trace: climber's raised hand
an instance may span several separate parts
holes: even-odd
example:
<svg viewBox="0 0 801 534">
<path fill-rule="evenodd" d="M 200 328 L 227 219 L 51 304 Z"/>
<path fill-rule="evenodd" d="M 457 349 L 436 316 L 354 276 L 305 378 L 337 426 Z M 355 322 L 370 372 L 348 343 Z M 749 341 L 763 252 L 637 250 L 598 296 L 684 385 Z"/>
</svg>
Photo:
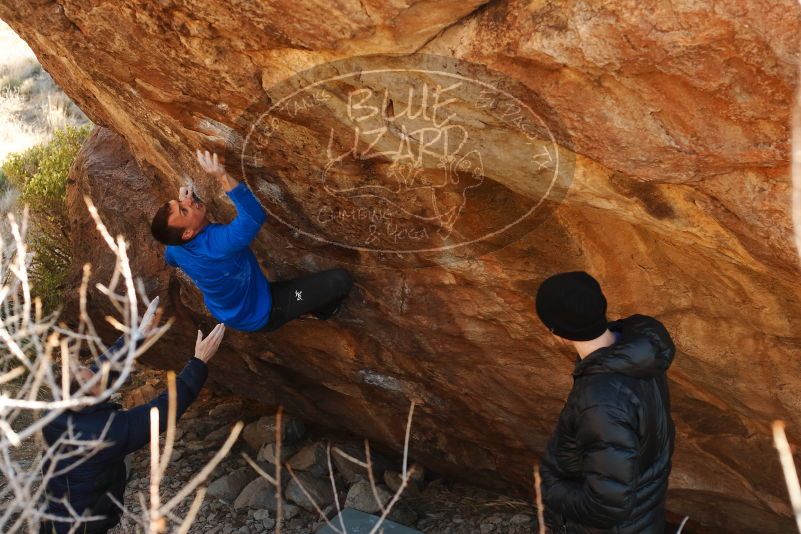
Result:
<svg viewBox="0 0 801 534">
<path fill-rule="evenodd" d="M 217 154 L 207 151 L 196 150 L 196 155 L 199 163 L 203 169 L 217 180 L 221 187 L 226 192 L 231 191 L 238 183 L 235 179 L 231 178 L 226 171 L 224 166 L 220 163 Z"/>
</svg>

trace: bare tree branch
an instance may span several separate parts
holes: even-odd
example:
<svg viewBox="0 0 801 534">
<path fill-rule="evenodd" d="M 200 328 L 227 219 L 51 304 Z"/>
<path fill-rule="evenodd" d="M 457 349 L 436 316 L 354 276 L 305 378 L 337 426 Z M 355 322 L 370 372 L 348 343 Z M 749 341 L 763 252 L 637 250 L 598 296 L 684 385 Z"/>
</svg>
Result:
<svg viewBox="0 0 801 534">
<path fill-rule="evenodd" d="M 775 446 L 778 452 L 792 507 L 799 532 L 801 532 L 801 488 L 791 452 L 790 446 L 785 433 L 785 426 L 783 421 L 774 421 L 772 426 Z"/>
<path fill-rule="evenodd" d="M 535 465 L 533 472 L 535 492 L 535 500 L 538 523 L 538 530 L 539 534 L 545 534 L 544 509 L 542 497 L 541 478 L 539 465 Z"/>
</svg>

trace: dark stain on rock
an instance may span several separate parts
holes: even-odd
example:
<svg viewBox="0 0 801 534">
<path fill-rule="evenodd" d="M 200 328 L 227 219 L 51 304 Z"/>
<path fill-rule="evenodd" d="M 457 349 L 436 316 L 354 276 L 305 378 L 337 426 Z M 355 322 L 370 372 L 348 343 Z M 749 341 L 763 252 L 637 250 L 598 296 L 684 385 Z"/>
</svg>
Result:
<svg viewBox="0 0 801 534">
<path fill-rule="evenodd" d="M 505 2 L 491 1 L 479 7 L 475 13 L 486 12 L 490 22 L 497 26 L 501 26 L 507 24 L 507 19 L 509 15 L 509 5 Z"/>
<path fill-rule="evenodd" d="M 610 184 L 618 191 L 628 196 L 633 197 L 639 200 L 648 214 L 658 219 L 663 219 L 670 218 L 675 216 L 675 211 L 658 186 L 650 182 L 641 181 L 620 172 L 614 172 L 610 178 Z"/>
</svg>

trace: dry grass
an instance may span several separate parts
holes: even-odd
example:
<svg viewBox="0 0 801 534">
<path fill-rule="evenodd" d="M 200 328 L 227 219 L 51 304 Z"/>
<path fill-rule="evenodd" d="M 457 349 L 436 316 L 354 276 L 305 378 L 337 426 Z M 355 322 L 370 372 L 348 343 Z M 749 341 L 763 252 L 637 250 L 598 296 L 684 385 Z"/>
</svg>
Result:
<svg viewBox="0 0 801 534">
<path fill-rule="evenodd" d="M 19 152 L 38 144 L 48 141 L 53 131 L 69 125 L 81 125 L 89 122 L 85 115 L 69 99 L 42 68 L 32 51 L 23 40 L 19 38 L 7 24 L 0 20 L 0 48 L 3 52 L 0 58 L 0 166 L 10 153 Z"/>
</svg>

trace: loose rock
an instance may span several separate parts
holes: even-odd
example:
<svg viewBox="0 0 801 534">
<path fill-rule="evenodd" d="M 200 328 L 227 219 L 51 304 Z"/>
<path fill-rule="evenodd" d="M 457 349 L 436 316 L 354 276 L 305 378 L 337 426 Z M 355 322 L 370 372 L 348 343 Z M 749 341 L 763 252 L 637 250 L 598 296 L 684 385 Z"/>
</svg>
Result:
<svg viewBox="0 0 801 534">
<path fill-rule="evenodd" d="M 225 425 L 210 433 L 205 436 L 204 441 L 213 442 L 223 442 L 229 435 L 231 431 L 231 425 Z"/>
<path fill-rule="evenodd" d="M 399 502 L 390 512 L 388 516 L 389 519 L 403 525 L 411 527 L 417 522 L 418 516 L 416 512 L 409 506 L 402 502 Z"/>
<path fill-rule="evenodd" d="M 260 448 L 257 458 L 260 460 L 272 464 L 277 464 L 276 453 L 276 443 L 267 443 Z M 299 448 L 295 445 L 288 445 L 282 444 L 280 461 L 284 462 L 298 452 Z"/>
<path fill-rule="evenodd" d="M 402 477 L 400 473 L 388 470 L 384 474 L 384 481 L 391 492 L 396 493 L 400 488 L 402 484 Z M 402 495 L 407 496 L 415 496 L 419 495 L 421 490 L 419 481 L 412 477 L 410 472 L 410 476 Z"/>
<path fill-rule="evenodd" d="M 311 512 L 316 512 L 315 506 L 309 499 L 301 488 L 302 486 L 321 510 L 334 502 L 334 497 L 330 481 L 313 477 L 311 474 L 301 472 L 296 474 L 297 481 L 294 477 L 287 486 L 286 493 L 286 498 L 304 509 Z"/>
<path fill-rule="evenodd" d="M 276 416 L 262 416 L 259 420 L 247 425 L 242 433 L 244 441 L 254 450 L 258 451 L 265 443 L 274 443 L 276 438 Z M 282 444 L 291 444 L 300 439 L 305 431 L 303 423 L 298 419 L 288 416 L 284 416 L 283 421 Z"/>
<path fill-rule="evenodd" d="M 228 419 L 236 415 L 241 410 L 242 404 L 241 402 L 235 402 L 231 403 L 220 404 L 209 410 L 208 415 L 209 419 L 216 420 L 221 420 Z"/>
<path fill-rule="evenodd" d="M 353 484 L 363 479 L 368 479 L 367 469 L 351 461 L 334 450 L 340 449 L 347 454 L 360 461 L 364 462 L 366 457 L 364 445 L 350 442 L 336 444 L 332 449 L 332 459 L 337 471 L 348 484 Z M 373 468 L 373 475 L 376 480 L 382 480 L 384 472 L 386 468 L 386 461 L 372 453 L 371 457 Z"/>
<path fill-rule="evenodd" d="M 284 519 L 288 520 L 293 518 L 297 516 L 300 511 L 299 507 L 288 503 L 284 503 L 282 511 Z"/>
<path fill-rule="evenodd" d="M 321 477 L 328 476 L 329 472 L 327 458 L 326 446 L 321 442 L 317 442 L 304 447 L 289 459 L 287 463 L 292 466 L 293 470 L 300 471 L 306 471 L 317 477 Z"/>
<path fill-rule="evenodd" d="M 532 521 L 532 516 L 524 514 L 515 514 L 509 521 L 511 524 L 516 525 L 530 524 Z"/>
<path fill-rule="evenodd" d="M 268 481 L 261 476 L 248 484 L 236 499 L 233 505 L 235 509 L 250 508 L 266 508 L 271 510 L 275 510 L 277 504 L 275 492 L 275 487 Z"/>
<path fill-rule="evenodd" d="M 386 505 L 393 496 L 387 489 L 380 485 L 376 487 L 375 494 L 368 480 L 361 480 L 353 485 L 348 492 L 345 504 L 345 508 L 353 508 L 359 511 L 371 514 L 379 512 L 382 506 Z M 376 494 L 380 502 L 380 506 L 376 498 Z"/>
</svg>

